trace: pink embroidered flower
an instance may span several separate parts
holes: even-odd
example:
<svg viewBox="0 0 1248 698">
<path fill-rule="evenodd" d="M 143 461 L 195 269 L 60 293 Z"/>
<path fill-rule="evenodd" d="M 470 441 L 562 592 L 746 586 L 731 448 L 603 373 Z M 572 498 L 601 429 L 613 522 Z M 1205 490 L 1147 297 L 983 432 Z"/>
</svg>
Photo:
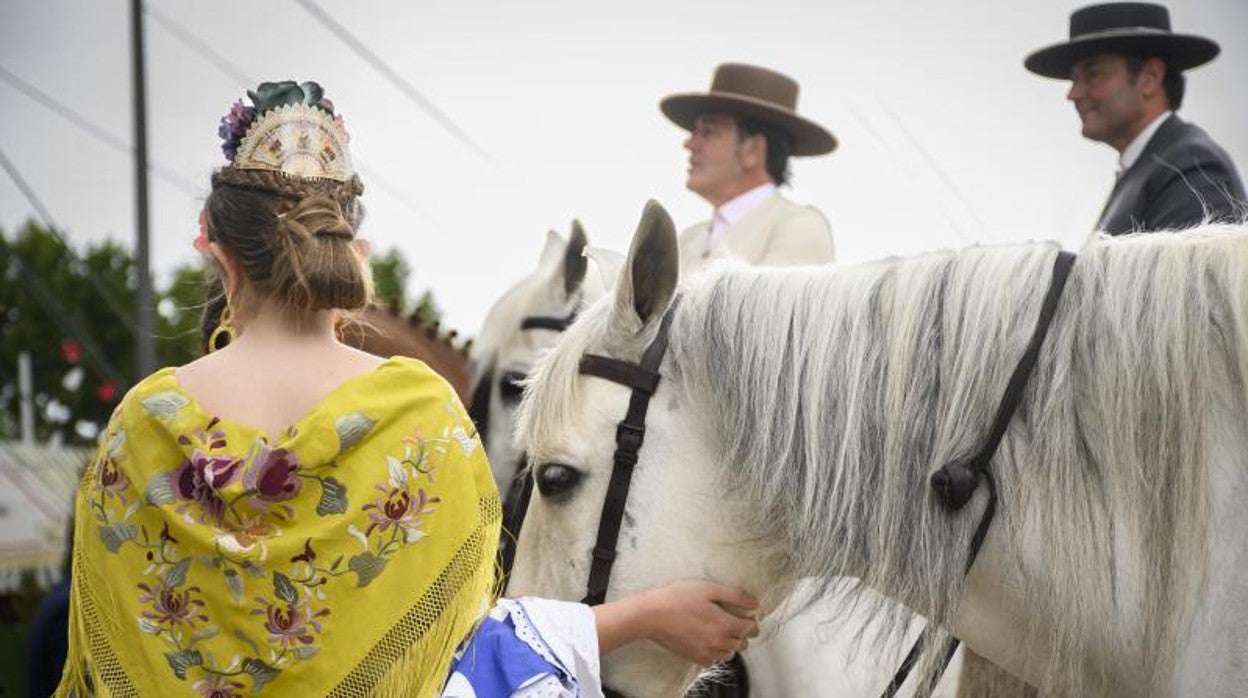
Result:
<svg viewBox="0 0 1248 698">
<path fill-rule="evenodd" d="M 265 615 L 265 628 L 269 633 L 269 644 L 275 643 L 283 649 L 287 649 L 302 645 L 311 645 L 315 639 L 311 632 L 322 633 L 322 627 L 318 619 L 329 614 L 329 609 L 323 609 L 315 613 L 305 604 L 275 604 L 265 599 L 256 597 L 261 607 L 252 610 L 251 615 Z"/>
<path fill-rule="evenodd" d="M 430 505 L 439 502 L 438 497 L 430 498 L 423 489 L 418 490 L 415 501 L 406 489 L 398 488 L 387 489 L 378 484 L 376 488 L 385 495 L 371 503 L 364 505 L 362 509 L 368 511 L 368 515 L 372 523 L 365 532 L 365 536 L 371 535 L 374 529 L 378 529 L 384 532 L 392 526 L 398 527 L 404 531 L 408 542 L 414 542 L 424 535 L 419 529 L 421 524 L 420 515 L 434 512 Z"/>
<path fill-rule="evenodd" d="M 107 457 L 100 462 L 96 471 L 96 485 L 107 494 L 118 497 L 124 505 L 129 503 L 125 493 L 130 485 L 129 479 L 117 466 L 113 458 Z"/>
<path fill-rule="evenodd" d="M 204 601 L 195 597 L 200 591 L 198 587 L 190 587 L 182 589 L 168 587 L 164 581 L 160 579 L 154 587 L 142 582 L 138 586 L 143 592 L 139 599 L 140 603 L 151 604 L 151 609 L 143 611 L 141 615 L 157 623 L 170 626 L 185 625 L 191 626 L 197 621 L 208 621 L 207 616 L 198 612 L 205 607 Z"/>
<path fill-rule="evenodd" d="M 279 502 L 291 499 L 299 493 L 302 483 L 299 473 L 300 464 L 296 455 L 288 449 L 270 450 L 265 446 L 254 460 L 244 476 L 244 484 L 247 489 L 255 492 L 257 498 L 266 502 Z"/>
<path fill-rule="evenodd" d="M 237 698 L 243 695 L 244 684 L 230 680 L 229 677 L 217 674 L 213 674 L 192 684 L 192 688 L 205 698 Z"/>
<path fill-rule="evenodd" d="M 171 485 L 175 497 L 181 500 L 197 502 L 212 521 L 220 522 L 224 511 L 225 504 L 218 491 L 238 479 L 241 467 L 241 460 L 225 457 L 211 457 L 197 450 L 176 468 L 171 477 Z"/>
</svg>

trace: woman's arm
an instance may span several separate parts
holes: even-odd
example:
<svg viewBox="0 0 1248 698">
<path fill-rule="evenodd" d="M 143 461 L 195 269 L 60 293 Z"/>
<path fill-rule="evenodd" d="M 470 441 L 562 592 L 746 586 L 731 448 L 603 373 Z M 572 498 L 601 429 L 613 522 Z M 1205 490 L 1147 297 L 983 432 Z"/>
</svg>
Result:
<svg viewBox="0 0 1248 698">
<path fill-rule="evenodd" d="M 604 656 L 625 645 L 638 640 L 651 640 L 684 658 L 703 666 L 730 659 L 733 653 L 745 648 L 749 638 L 758 636 L 759 626 L 751 615 L 758 607 L 758 600 L 743 591 L 709 581 L 680 581 L 597 606 L 592 608 L 597 629 L 600 654 Z"/>
</svg>

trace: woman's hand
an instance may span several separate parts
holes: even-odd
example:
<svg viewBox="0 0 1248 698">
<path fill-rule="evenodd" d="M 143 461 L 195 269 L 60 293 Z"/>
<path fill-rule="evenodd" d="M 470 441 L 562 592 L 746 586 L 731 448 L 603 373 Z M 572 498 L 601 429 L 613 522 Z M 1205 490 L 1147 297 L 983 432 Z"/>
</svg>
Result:
<svg viewBox="0 0 1248 698">
<path fill-rule="evenodd" d="M 649 639 L 689 661 L 701 666 L 729 660 L 735 652 L 746 649 L 749 639 L 759 635 L 759 627 L 753 616 L 759 605 L 758 600 L 743 591 L 713 582 L 688 580 L 676 582 L 593 608 L 598 629 L 600 653 L 604 655 L 624 645 L 639 639 Z"/>
</svg>

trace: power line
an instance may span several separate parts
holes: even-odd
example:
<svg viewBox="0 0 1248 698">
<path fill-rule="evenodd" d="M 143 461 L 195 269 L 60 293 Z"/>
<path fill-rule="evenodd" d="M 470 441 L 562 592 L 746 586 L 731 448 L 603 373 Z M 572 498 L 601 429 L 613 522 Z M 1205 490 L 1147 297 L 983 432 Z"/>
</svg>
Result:
<svg viewBox="0 0 1248 698">
<path fill-rule="evenodd" d="M 339 23 L 311 0 L 294 0 L 341 40 L 361 58 L 380 73 L 431 117 L 481 157 L 492 164 L 497 162 L 462 129 L 420 92 Z"/>
<path fill-rule="evenodd" d="M 247 89 L 257 84 L 246 72 L 197 37 L 187 28 L 156 9 L 151 2 L 146 2 L 143 9 L 164 28 L 195 53 L 212 65 L 242 88 Z M 366 167 L 364 162 L 358 158 L 354 158 L 355 167 L 360 170 L 368 170 L 367 180 L 370 185 L 376 186 L 389 194 L 416 214 L 426 218 L 431 218 L 428 212 L 408 199 L 401 189 L 380 175 L 375 169 Z"/>
<path fill-rule="evenodd" d="M 247 74 L 196 36 L 190 31 L 156 9 L 151 2 L 143 2 L 143 10 L 174 36 L 215 67 L 245 89 L 255 85 Z"/>
<path fill-rule="evenodd" d="M 0 65 L 0 79 L 24 94 L 109 146 L 132 157 L 135 149 L 128 143 L 98 126 L 91 121 Z M 153 162 L 148 165 L 152 173 L 192 196 L 198 197 L 202 192 L 202 188 L 168 168 Z"/>
<path fill-rule="evenodd" d="M 956 183 L 937 162 L 906 126 L 898 114 L 881 98 L 877 95 L 876 99 L 884 111 L 893 121 L 930 168 L 964 206 L 974 220 L 982 229 L 983 221 L 978 214 L 970 200 L 966 197 Z"/>
<path fill-rule="evenodd" d="M 50 214 L 35 192 L 4 151 L 0 148 L 0 167 L 3 167 L 34 209 L 44 225 L 45 229 L 62 247 L 71 259 L 82 268 L 85 276 L 107 306 L 130 332 L 133 336 L 137 336 L 137 330 L 133 318 L 99 280 L 92 274 L 83 260 L 56 230 Z"/>
</svg>

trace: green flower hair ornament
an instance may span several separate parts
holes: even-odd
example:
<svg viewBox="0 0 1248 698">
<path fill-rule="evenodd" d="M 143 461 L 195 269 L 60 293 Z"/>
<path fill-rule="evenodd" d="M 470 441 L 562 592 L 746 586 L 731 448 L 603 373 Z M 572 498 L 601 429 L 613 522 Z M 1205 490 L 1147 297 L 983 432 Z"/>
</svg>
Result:
<svg viewBox="0 0 1248 698">
<path fill-rule="evenodd" d="M 315 108 L 326 113 L 342 128 L 346 136 L 341 117 L 335 115 L 333 102 L 323 97 L 323 90 L 318 83 L 311 81 L 300 83 L 290 80 L 285 81 L 261 83 L 256 89 L 246 91 L 253 106 L 246 106 L 241 99 L 235 102 L 227 114 L 220 119 L 218 134 L 222 139 L 222 149 L 227 160 L 234 162 L 239 145 L 255 121 L 272 110 L 288 105 L 301 105 Z"/>
<path fill-rule="evenodd" d="M 334 116 L 333 104 L 323 99 L 323 90 L 319 84 L 311 81 L 300 83 L 291 81 L 261 83 L 254 91 L 249 90 L 247 94 L 256 109 L 256 115 L 260 116 L 271 109 L 289 104 L 299 104 L 318 108 Z"/>
</svg>

